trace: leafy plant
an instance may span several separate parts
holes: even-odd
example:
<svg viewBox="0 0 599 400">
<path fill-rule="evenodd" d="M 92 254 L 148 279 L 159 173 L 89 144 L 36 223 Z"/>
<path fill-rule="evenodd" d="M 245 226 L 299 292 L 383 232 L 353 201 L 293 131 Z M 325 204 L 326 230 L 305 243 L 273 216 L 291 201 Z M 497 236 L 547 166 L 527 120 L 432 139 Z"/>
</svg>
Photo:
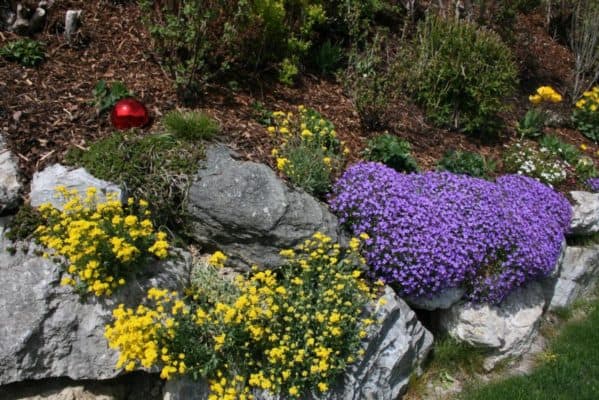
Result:
<svg viewBox="0 0 599 400">
<path fill-rule="evenodd" d="M 331 182 L 332 174 L 342 166 L 343 157 L 341 153 L 341 144 L 337 138 L 334 125 L 315 110 L 299 106 L 297 115 L 278 111 L 273 113 L 274 124 L 266 129 L 279 142 L 273 149 L 272 154 L 276 162 L 277 169 L 287 176 L 292 183 L 310 193 L 317 195 L 323 195 L 328 192 Z"/>
<path fill-rule="evenodd" d="M 475 177 L 484 178 L 488 178 L 491 173 L 495 170 L 495 163 L 491 160 L 489 160 L 480 154 L 466 151 L 464 152 L 460 151 L 450 150 L 444 154 L 442 158 L 437 165 L 437 170 L 442 171 L 447 171 L 459 174 L 463 174 Z"/>
<path fill-rule="evenodd" d="M 163 118 L 163 122 L 168 132 L 178 138 L 192 141 L 213 139 L 220 131 L 219 123 L 203 112 L 193 111 L 189 111 L 183 112 L 174 110 L 167 113 Z"/>
<path fill-rule="evenodd" d="M 564 142 L 557 137 L 552 135 L 544 135 L 539 141 L 539 145 L 543 148 L 548 149 L 552 153 L 558 156 L 571 165 L 576 165 L 578 161 L 582 155 L 576 146 L 572 145 L 568 143 Z"/>
<path fill-rule="evenodd" d="M 537 89 L 535 94 L 529 96 L 529 101 L 533 104 L 533 108 L 529 109 L 525 115 L 522 121 L 519 122 L 517 129 L 522 138 L 531 138 L 541 136 L 547 117 L 547 113 L 540 107 L 544 103 L 558 103 L 562 101 L 562 96 L 549 86 L 542 86 Z"/>
<path fill-rule="evenodd" d="M 330 40 L 326 40 L 317 50 L 313 51 L 312 61 L 319 73 L 325 76 L 334 74 L 339 67 L 343 59 L 343 50 L 339 45 L 333 44 Z"/>
<path fill-rule="evenodd" d="M 157 225 L 165 225 L 180 233 L 184 233 L 186 222 L 184 204 L 192 174 L 197 173 L 197 164 L 205 156 L 202 145 L 186 142 L 167 134 L 144 136 L 128 135 L 120 133 L 115 134 L 92 144 L 87 151 L 79 149 L 71 149 L 64 158 L 70 164 L 84 167 L 96 177 L 126 185 L 128 193 L 136 197 L 146 199 L 149 203 Z"/>
<path fill-rule="evenodd" d="M 54 208 L 51 203 L 42 204 L 39 209 L 43 222 L 36 230 L 36 238 L 54 255 L 62 256 L 67 262 L 64 266 L 64 275 L 60 284 L 73 286 L 82 294 L 92 293 L 96 296 L 109 296 L 132 276 L 147 264 L 148 258 L 152 255 L 162 259 L 167 257 L 169 245 L 164 232 L 156 232 L 150 217 L 151 213 L 147 210 L 148 204 L 145 200 L 139 200 L 136 205 L 133 198 L 129 199 L 125 208 L 114 193 L 107 194 L 107 200 L 102 202 L 98 199 L 96 187 L 89 187 L 85 197 L 81 197 L 77 190 L 69 191 L 62 185 L 55 189 L 65 202 L 62 212 Z"/>
<path fill-rule="evenodd" d="M 97 109 L 99 114 L 101 114 L 110 109 L 115 105 L 117 101 L 123 98 L 129 97 L 133 95 L 133 93 L 129 91 L 123 83 L 118 81 L 113 82 L 110 86 L 103 80 L 99 80 L 92 92 L 94 99 L 94 104 Z"/>
<path fill-rule="evenodd" d="M 388 134 L 383 134 L 370 139 L 364 151 L 364 156 L 366 160 L 381 162 L 399 172 L 411 172 L 418 171 L 418 166 L 416 161 L 411 154 L 411 147 L 410 143 L 396 136 Z"/>
<path fill-rule="evenodd" d="M 35 231 L 42 221 L 42 217 L 36 209 L 27 204 L 20 207 L 14 218 L 9 221 L 7 233 L 5 235 L 8 239 L 14 242 L 18 240 L 26 240 L 32 238 Z"/>
<path fill-rule="evenodd" d="M 27 38 L 12 41 L 0 48 L 0 55 L 9 61 L 13 61 L 27 67 L 34 67 L 43 62 L 45 57 L 43 44 L 37 41 Z"/>
<path fill-rule="evenodd" d="M 375 296 L 361 277 L 363 265 L 359 253 L 360 240 L 355 238 L 350 241 L 350 248 L 345 250 L 322 233 L 317 233 L 296 250 L 287 249 L 280 253 L 287 261 L 278 271 L 255 271 L 248 277 L 238 276 L 233 283 L 217 284 L 218 273 L 208 267 L 198 285 L 187 291 L 187 297 L 181 297 L 175 292 L 154 288 L 148 291 L 146 304 L 130 310 L 122 304 L 114 311 L 114 322 L 106 327 L 105 335 L 111 347 L 120 351 L 117 367 L 130 371 L 140 365 L 147 368 L 155 366 L 161 369 L 161 378 L 170 379 L 181 376 L 208 380 L 210 398 L 246 398 L 252 398 L 251 392 L 257 389 L 286 398 L 301 398 L 312 393 L 326 393 L 347 366 L 356 362 L 364 353 L 359 341 L 367 336 L 367 328 L 374 323 L 365 307 Z M 201 283 L 208 281 L 208 291 Z"/>
<path fill-rule="evenodd" d="M 256 101 L 251 104 L 252 110 L 252 118 L 256 120 L 259 123 L 264 126 L 268 126 L 274 124 L 273 112 L 266 108 L 262 102 Z"/>
<path fill-rule="evenodd" d="M 517 76 L 517 70 L 510 51 L 497 35 L 492 32 L 479 29 L 471 24 L 429 16 L 424 22 L 420 23 L 416 40 L 413 46 L 413 54 L 399 59 L 404 64 L 410 90 L 417 102 L 423 106 L 428 116 L 435 124 L 462 130 L 469 133 L 479 132 L 484 133 L 496 130 L 499 123 L 497 113 L 505 110 L 509 107 L 502 100 L 514 92 Z M 410 63 L 405 63 L 405 57 L 410 57 Z"/>
<path fill-rule="evenodd" d="M 508 172 L 521 174 L 538 179 L 545 183 L 553 185 L 565 181 L 568 175 L 568 166 L 561 160 L 559 156 L 544 148 L 537 149 L 526 144 L 526 143 L 519 141 L 507 148 L 503 158 L 504 169 Z"/>
<path fill-rule="evenodd" d="M 573 120 L 577 128 L 583 135 L 596 142 L 599 142 L 599 86 L 595 86 L 591 91 L 584 92 L 581 98 L 576 103 L 576 107 L 573 114 Z"/>
</svg>

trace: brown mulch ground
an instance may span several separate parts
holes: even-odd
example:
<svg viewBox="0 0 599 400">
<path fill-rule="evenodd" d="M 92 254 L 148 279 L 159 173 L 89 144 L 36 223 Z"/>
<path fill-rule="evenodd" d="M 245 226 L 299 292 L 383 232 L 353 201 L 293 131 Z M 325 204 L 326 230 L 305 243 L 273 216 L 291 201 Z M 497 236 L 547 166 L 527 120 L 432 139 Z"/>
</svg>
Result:
<svg viewBox="0 0 599 400">
<path fill-rule="evenodd" d="M 47 60 L 37 68 L 27 68 L 0 59 L 0 129 L 7 138 L 9 146 L 17 155 L 26 180 L 46 165 L 60 161 L 70 146 L 85 147 L 95 140 L 113 132 L 107 116 L 98 116 L 92 103 L 92 89 L 100 79 L 124 82 L 149 109 L 155 122 L 167 111 L 179 105 L 170 77 L 160 66 L 152 54 L 149 36 L 141 25 L 139 10 L 134 2 L 117 3 L 105 0 L 95 2 L 67 0 L 56 3 L 44 32 L 35 37 L 46 44 Z M 254 120 L 252 104 L 258 100 L 271 110 L 291 110 L 299 104 L 313 107 L 333 121 L 342 140 L 346 141 L 352 151 L 351 159 L 357 159 L 367 139 L 377 133 L 364 131 L 352 103 L 337 83 L 307 75 L 293 88 L 274 83 L 234 92 L 223 87 L 212 91 L 203 99 L 201 107 L 219 121 L 224 129 L 221 139 L 248 159 L 271 163 L 270 151 L 272 145 L 264 127 Z M 510 101 L 520 110 L 526 110 L 528 94 L 541 84 L 550 84 L 565 94 L 573 63 L 570 51 L 546 34 L 542 13 L 519 17 L 513 47 L 520 64 L 522 93 Z M 513 140 L 516 134 L 508 129 L 497 138 L 488 140 L 435 128 L 427 123 L 421 111 L 406 100 L 393 105 L 389 131 L 407 139 L 412 143 L 416 158 L 424 169 L 432 168 L 445 151 L 452 149 L 474 151 L 499 160 L 504 145 Z M 62 20 L 67 9 L 83 9 L 83 26 L 80 46 L 69 46 L 60 34 Z M 597 147 L 573 129 L 557 129 L 553 133 L 576 145 L 587 144 L 589 155 L 596 155 Z M 506 125 L 512 127 L 524 112 L 505 114 Z M 0 46 L 16 37 L 12 34 L 0 31 Z M 156 122 L 145 131 L 160 130 Z M 568 105 L 555 111 L 568 114 Z"/>
</svg>

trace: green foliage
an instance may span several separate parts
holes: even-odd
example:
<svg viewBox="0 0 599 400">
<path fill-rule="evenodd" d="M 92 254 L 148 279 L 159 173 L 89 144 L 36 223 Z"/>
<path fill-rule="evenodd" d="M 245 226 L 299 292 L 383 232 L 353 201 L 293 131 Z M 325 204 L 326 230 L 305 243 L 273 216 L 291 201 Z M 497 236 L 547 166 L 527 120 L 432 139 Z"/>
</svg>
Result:
<svg viewBox="0 0 599 400">
<path fill-rule="evenodd" d="M 321 197 L 329 191 L 333 174 L 340 169 L 343 164 L 343 157 L 340 153 L 341 145 L 337 138 L 334 125 L 315 110 L 299 106 L 297 115 L 278 111 L 273 113 L 274 126 L 268 127 L 268 131 L 281 143 L 274 147 L 272 154 L 276 159 L 277 169 L 283 173 L 294 185 L 303 189 L 307 192 Z"/>
<path fill-rule="evenodd" d="M 388 48 L 388 40 L 385 34 L 377 34 L 364 51 L 353 51 L 350 57 L 348 66 L 342 78 L 345 89 L 351 97 L 364 127 L 370 130 L 377 130 L 387 127 L 389 120 L 389 111 L 398 93 L 398 80 L 394 74 L 394 56 Z"/>
<path fill-rule="evenodd" d="M 595 86 L 591 91 L 584 92 L 582 97 L 577 102 L 572 118 L 577 128 L 583 135 L 596 142 L 599 142 L 599 86 Z"/>
<path fill-rule="evenodd" d="M 289 86 L 293 85 L 295 77 L 297 76 L 299 72 L 297 59 L 295 60 L 288 58 L 284 58 L 280 64 L 279 69 L 279 81 Z"/>
<path fill-rule="evenodd" d="M 108 86 L 104 80 L 99 80 L 93 90 L 94 104 L 97 109 L 99 114 L 101 114 L 113 107 L 117 101 L 123 98 L 129 97 L 133 95 L 133 93 L 129 91 L 123 83 L 118 81 L 113 82 L 111 86 Z"/>
<path fill-rule="evenodd" d="M 570 323 L 564 328 L 560 334 L 551 344 L 540 366 L 531 373 L 524 376 L 513 377 L 496 383 L 469 390 L 459 397 L 463 400 L 544 400 L 549 399 L 572 400 L 589 400 L 596 399 L 599 392 L 599 346 L 596 345 L 599 340 L 599 308 L 595 301 L 593 309 L 586 320 Z"/>
<path fill-rule="evenodd" d="M 460 342 L 448 336 L 445 336 L 435 341 L 433 353 L 433 358 L 432 363 L 439 368 L 450 371 L 460 370 L 469 374 L 480 373 L 483 369 L 483 363 L 485 355 L 484 350 L 473 347 L 463 342 Z"/>
<path fill-rule="evenodd" d="M 544 148 L 537 149 L 523 142 L 516 142 L 508 148 L 507 148 L 503 156 L 503 163 L 505 172 L 517 173 L 536 178 L 543 182 L 551 185 L 560 183 L 566 180 L 568 171 L 567 166 L 557 155 Z"/>
<path fill-rule="evenodd" d="M 479 29 L 474 24 L 445 20 L 431 16 L 419 25 L 411 63 L 404 64 L 403 70 L 407 69 L 409 86 L 413 96 L 424 108 L 428 116 L 435 124 L 462 130 L 469 133 L 486 133 L 497 129 L 499 122 L 497 113 L 508 109 L 503 99 L 513 93 L 517 79 L 517 70 L 509 49 L 495 33 Z"/>
<path fill-rule="evenodd" d="M 179 140 L 175 136 L 165 134 L 146 136 L 140 136 L 115 133 L 110 136 L 91 145 L 87 151 L 73 149 L 68 152 L 65 159 L 70 164 L 84 167 L 96 177 L 125 185 L 130 195 L 147 200 L 150 204 L 153 216 L 158 225 L 165 225 L 181 233 L 186 228 L 186 222 L 184 206 L 188 188 L 191 182 L 191 175 L 197 171 L 197 165 L 204 155 L 203 146 Z"/>
<path fill-rule="evenodd" d="M 481 178 L 488 178 L 491 173 L 495 170 L 495 166 L 494 162 L 477 153 L 465 151 L 466 152 L 451 150 L 444 154 L 442 158 L 437 165 L 437 170 L 442 171 L 447 171 L 459 174 L 464 174 Z"/>
<path fill-rule="evenodd" d="M 189 111 L 183 112 L 174 110 L 167 113 L 163 118 L 163 122 L 168 132 L 177 138 L 192 141 L 213 139 L 219 133 L 220 129 L 218 122 L 213 119 L 208 115 L 202 112 L 194 111 Z"/>
<path fill-rule="evenodd" d="M 256 101 L 251 104 L 252 110 L 252 118 L 262 125 L 267 126 L 272 125 L 274 122 L 273 112 L 266 108 L 264 104 L 260 101 Z"/>
<path fill-rule="evenodd" d="M 312 58 L 312 62 L 319 73 L 324 76 L 331 75 L 335 73 L 339 67 L 343 59 L 343 49 L 338 45 L 334 44 L 329 40 L 327 40 L 313 52 Z"/>
<path fill-rule="evenodd" d="M 42 218 L 39 212 L 34 208 L 27 204 L 24 204 L 18 211 L 12 220 L 8 223 L 8 231 L 5 235 L 8 239 L 14 242 L 18 240 L 26 240 L 32 238 L 35 231 L 42 221 Z"/>
<path fill-rule="evenodd" d="M 416 161 L 411 154 L 411 146 L 409 142 L 398 137 L 388 134 L 383 134 L 370 139 L 364 151 L 364 156 L 366 160 L 381 162 L 390 167 L 400 172 L 413 172 L 418 171 L 418 166 Z"/>
<path fill-rule="evenodd" d="M 522 138 L 532 138 L 541 136 L 543 133 L 543 128 L 545 124 L 546 119 L 546 115 L 541 109 L 533 108 L 529 109 L 523 118 L 519 123 L 516 129 Z"/>
<path fill-rule="evenodd" d="M 582 155 L 576 146 L 572 145 L 568 143 L 564 142 L 557 137 L 552 135 L 544 135 L 539 141 L 540 147 L 548 149 L 552 153 L 558 156 L 571 165 L 576 165 L 578 161 Z"/>
<path fill-rule="evenodd" d="M 1 56 L 10 61 L 16 62 L 27 67 L 34 67 L 43 62 L 45 57 L 43 45 L 39 42 L 28 38 L 24 38 L 13 41 L 6 44 L 0 49 L 0 56 Z"/>
</svg>

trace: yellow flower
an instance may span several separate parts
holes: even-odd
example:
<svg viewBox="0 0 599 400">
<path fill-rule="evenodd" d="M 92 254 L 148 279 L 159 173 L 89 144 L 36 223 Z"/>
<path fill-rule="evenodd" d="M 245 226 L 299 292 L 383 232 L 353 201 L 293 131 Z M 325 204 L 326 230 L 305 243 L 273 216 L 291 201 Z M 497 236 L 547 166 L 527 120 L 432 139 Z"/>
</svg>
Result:
<svg viewBox="0 0 599 400">
<path fill-rule="evenodd" d="M 581 144 L 580 147 L 580 148 L 582 151 L 586 151 L 588 148 L 589 147 L 585 144 Z"/>
<path fill-rule="evenodd" d="M 276 130 L 274 126 L 269 126 L 267 129 L 267 130 L 270 134 L 274 134 Z"/>
<path fill-rule="evenodd" d="M 321 392 L 325 392 L 327 391 L 329 387 L 328 387 L 327 383 L 323 382 L 319 382 L 318 384 L 318 388 Z"/>
<path fill-rule="evenodd" d="M 224 253 L 220 251 L 215 251 L 210 257 L 208 261 L 209 264 L 213 266 L 221 268 L 225 266 L 224 265 L 228 258 Z"/>
<path fill-rule="evenodd" d="M 529 100 L 532 104 L 536 105 L 541 103 L 542 101 L 542 97 L 539 95 L 531 95 L 530 97 L 529 95 Z"/>
<path fill-rule="evenodd" d="M 288 159 L 283 157 L 280 157 L 276 159 L 277 167 L 277 169 L 281 170 L 281 171 L 285 169 L 285 167 L 289 164 L 289 160 Z"/>
</svg>

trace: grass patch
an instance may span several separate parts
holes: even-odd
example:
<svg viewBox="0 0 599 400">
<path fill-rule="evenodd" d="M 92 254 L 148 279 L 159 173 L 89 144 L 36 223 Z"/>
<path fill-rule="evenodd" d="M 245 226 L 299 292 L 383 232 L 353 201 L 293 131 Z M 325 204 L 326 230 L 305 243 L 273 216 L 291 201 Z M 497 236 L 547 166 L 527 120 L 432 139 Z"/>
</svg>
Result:
<svg viewBox="0 0 599 400">
<path fill-rule="evenodd" d="M 220 131 L 220 127 L 217 121 L 213 119 L 205 113 L 194 111 L 189 111 L 183 112 L 174 110 L 165 115 L 162 121 L 168 132 L 178 138 L 192 141 L 213 139 Z"/>
<path fill-rule="evenodd" d="M 595 302 L 586 320 L 571 323 L 566 325 L 559 336 L 552 343 L 551 347 L 539 368 L 534 371 L 531 375 L 523 377 L 514 377 L 501 382 L 483 387 L 474 388 L 464 393 L 461 399 L 466 400 L 545 400 L 550 399 L 571 400 L 596 400 L 599 395 L 599 338 L 599 303 Z"/>
<path fill-rule="evenodd" d="M 180 233 L 185 233 L 186 219 L 184 206 L 192 176 L 197 170 L 199 161 L 204 158 L 204 150 L 203 146 L 183 141 L 170 134 L 143 136 L 132 134 L 115 133 L 112 135 L 91 145 L 87 151 L 72 149 L 66 154 L 65 161 L 70 164 L 84 167 L 94 176 L 124 185 L 129 196 L 145 199 L 149 202 L 154 220 L 158 226 L 166 226 Z"/>
</svg>

